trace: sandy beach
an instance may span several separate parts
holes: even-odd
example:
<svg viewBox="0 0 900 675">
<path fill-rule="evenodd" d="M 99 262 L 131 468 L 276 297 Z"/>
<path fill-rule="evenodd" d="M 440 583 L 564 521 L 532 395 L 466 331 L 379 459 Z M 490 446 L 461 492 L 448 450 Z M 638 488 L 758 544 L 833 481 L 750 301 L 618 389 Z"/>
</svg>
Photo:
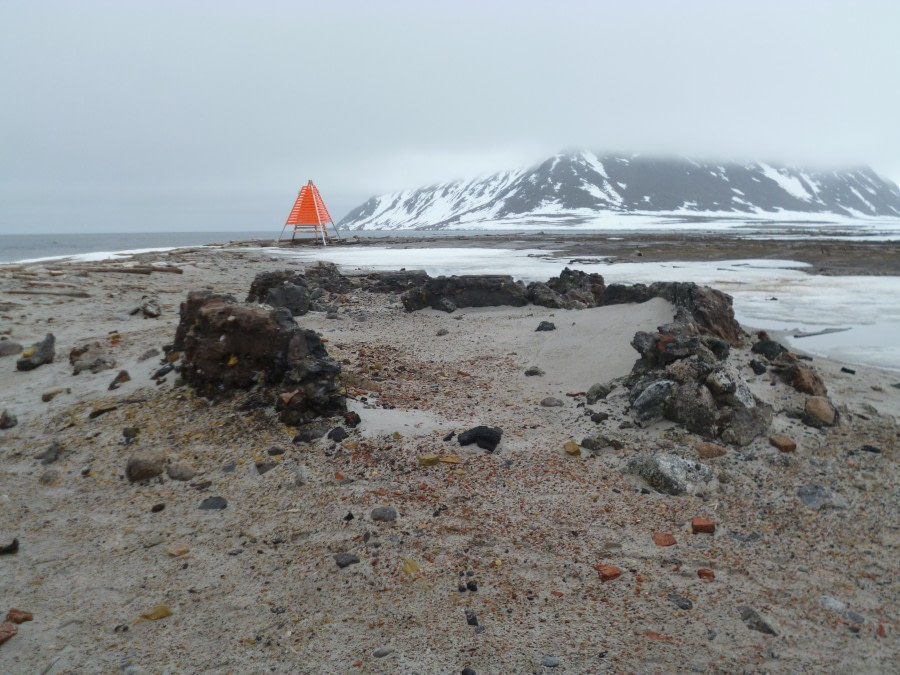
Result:
<svg viewBox="0 0 900 675">
<path fill-rule="evenodd" d="M 631 343 L 637 331 L 653 332 L 674 319 L 675 307 L 664 299 L 575 310 L 530 305 L 406 311 L 397 295 L 356 288 L 332 295 L 330 309 L 295 317 L 299 326 L 317 332 L 340 369 L 348 408 L 360 416 L 341 441 L 293 442 L 298 431 L 243 391 L 213 403 L 179 378 L 180 354 L 169 351 L 188 291 L 207 290 L 244 300 L 257 273 L 305 267 L 247 244 L 141 254 L 113 262 L 47 262 L 0 267 L 0 335 L 26 348 L 53 333 L 55 359 L 28 372 L 15 369 L 19 353 L 0 357 L 0 407 L 18 420 L 0 434 L 0 548 L 17 539 L 18 551 L 0 556 L 0 611 L 15 607 L 33 614 L 0 649 L 0 671 L 12 673 L 124 672 L 129 673 L 463 672 L 891 672 L 897 660 L 897 449 L 900 390 L 898 373 L 818 358 L 807 362 L 823 380 L 837 421 L 820 429 L 803 422 L 808 397 L 769 372 L 751 370 L 753 335 L 731 348 L 728 364 L 773 412 L 770 430 L 743 447 L 708 438 L 667 419 L 637 425 L 624 381 L 639 355 Z M 896 274 L 896 244 L 794 242 L 780 250 L 755 242 L 688 246 L 660 236 L 607 241 L 564 240 L 559 255 L 593 254 L 657 260 L 775 256 L 810 262 L 818 274 Z M 629 468 L 634 457 L 656 454 L 680 457 L 708 469 L 708 478 L 675 496 L 656 489 Z M 130 482 L 125 475 L 129 457 L 160 452 L 170 470 L 150 480 Z M 456 435 L 479 424 L 503 429 L 494 452 L 459 443 Z M 75 375 L 69 352 L 89 343 L 102 362 Z M 596 383 L 610 384 L 610 394 L 589 404 L 585 394 Z M 778 450 L 768 437 L 785 436 L 797 444 L 793 451 Z M 697 517 L 715 522 L 714 533 L 695 532 Z M 509 236 L 502 245 L 531 246 L 530 237 Z M 226 508 L 199 508 L 218 496 Z M 553 331 L 535 331 L 542 320 L 556 324 Z M 109 387 L 123 369 L 130 379 Z M 356 559 L 341 568 L 341 553 Z"/>
</svg>

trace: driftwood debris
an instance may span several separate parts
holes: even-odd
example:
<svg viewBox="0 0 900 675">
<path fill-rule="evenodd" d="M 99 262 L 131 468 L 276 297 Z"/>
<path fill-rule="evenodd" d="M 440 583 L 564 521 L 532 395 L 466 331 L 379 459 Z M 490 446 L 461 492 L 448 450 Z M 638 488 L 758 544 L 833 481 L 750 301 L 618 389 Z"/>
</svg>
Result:
<svg viewBox="0 0 900 675">
<path fill-rule="evenodd" d="M 57 296 L 79 298 L 87 298 L 92 297 L 88 293 L 81 291 L 73 291 L 69 292 L 65 291 L 48 291 L 26 290 L 12 290 L 4 292 L 7 294 L 22 295 L 36 295 Z"/>
<path fill-rule="evenodd" d="M 67 267 L 49 268 L 52 274 L 53 271 L 72 271 L 92 273 L 120 273 L 148 275 L 154 272 L 161 272 L 179 274 L 183 274 L 183 269 L 179 267 L 169 266 L 132 266 L 128 267 L 120 266 L 86 266 L 72 265 Z"/>
</svg>

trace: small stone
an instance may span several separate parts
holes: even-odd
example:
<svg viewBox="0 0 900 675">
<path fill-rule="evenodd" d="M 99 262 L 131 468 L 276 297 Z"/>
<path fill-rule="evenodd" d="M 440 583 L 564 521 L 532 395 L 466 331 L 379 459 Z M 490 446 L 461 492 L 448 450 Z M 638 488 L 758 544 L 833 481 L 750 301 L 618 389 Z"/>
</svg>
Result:
<svg viewBox="0 0 900 675">
<path fill-rule="evenodd" d="M 805 506 L 815 511 L 819 511 L 827 507 L 834 508 L 846 508 L 846 503 L 843 498 L 835 495 L 827 488 L 821 485 L 810 484 L 800 487 L 797 492 L 798 497 Z"/>
<path fill-rule="evenodd" d="M 463 583 L 459 583 L 457 588 L 458 592 L 462 593 L 466 592 L 467 588 L 465 584 Z"/>
<path fill-rule="evenodd" d="M 163 503 L 158 503 L 151 507 L 151 511 L 152 513 L 156 513 L 160 512 L 165 509 L 165 504 Z"/>
<path fill-rule="evenodd" d="M 540 368 L 536 366 L 532 366 L 523 372 L 527 376 L 541 376 L 545 375 L 545 371 Z"/>
<path fill-rule="evenodd" d="M 21 357 L 17 360 L 16 365 L 18 371 L 30 371 L 42 365 L 53 362 L 55 355 L 55 338 L 53 334 L 48 333 L 43 340 L 24 350 Z"/>
<path fill-rule="evenodd" d="M 418 456 L 419 465 L 425 467 L 432 466 L 436 465 L 439 461 L 440 457 L 435 453 L 425 453 Z"/>
<path fill-rule="evenodd" d="M 697 573 L 698 577 L 706 582 L 710 582 L 715 579 L 715 575 L 713 570 L 708 568 L 698 568 Z"/>
<path fill-rule="evenodd" d="M 46 450 L 34 457 L 40 460 L 42 465 L 48 465 L 58 460 L 62 451 L 62 447 L 58 442 L 54 441 Z"/>
<path fill-rule="evenodd" d="M 343 441 L 349 437 L 349 433 L 344 429 L 342 427 L 338 426 L 329 431 L 328 436 L 329 439 L 339 443 Z"/>
<path fill-rule="evenodd" d="M 767 371 L 767 367 L 761 362 L 758 360 L 754 359 L 749 362 L 750 367 L 756 375 L 762 375 Z"/>
<path fill-rule="evenodd" d="M 190 549 L 186 546 L 182 545 L 181 546 L 177 546 L 166 548 L 165 551 L 166 554 L 172 557 L 180 557 L 188 553 Z"/>
<path fill-rule="evenodd" d="M 355 428 L 361 423 L 361 419 L 358 413 L 354 411 L 350 411 L 343 416 L 346 425 L 351 428 Z"/>
<path fill-rule="evenodd" d="M 178 481 L 190 481 L 195 477 L 196 471 L 191 467 L 184 463 L 178 463 L 176 464 L 170 464 L 166 466 L 166 473 L 170 479 Z"/>
<path fill-rule="evenodd" d="M 0 357 L 14 355 L 22 352 L 23 348 L 21 344 L 10 340 L 0 341 Z"/>
<path fill-rule="evenodd" d="M 457 438 L 460 444 L 464 446 L 472 443 L 476 443 L 478 447 L 491 452 L 495 450 L 501 440 L 503 432 L 499 427 L 491 427 L 483 426 L 477 426 L 459 434 Z"/>
<path fill-rule="evenodd" d="M 27 611 L 11 608 L 7 613 L 5 619 L 8 622 L 15 624 L 19 624 L 33 620 L 33 614 Z"/>
<path fill-rule="evenodd" d="M 173 613 L 169 606 L 164 604 L 161 604 L 156 606 L 151 610 L 140 615 L 140 619 L 154 621 L 162 619 L 173 615 Z"/>
<path fill-rule="evenodd" d="M 595 412 L 590 415 L 591 421 L 595 423 L 600 423 L 609 419 L 609 414 L 605 412 Z"/>
<path fill-rule="evenodd" d="M 752 630 L 766 634 L 776 636 L 776 632 L 759 614 L 756 610 L 746 606 L 739 606 L 738 609 L 741 620 Z"/>
<path fill-rule="evenodd" d="M 675 537 L 669 533 L 657 532 L 652 535 L 652 539 L 654 543 L 658 546 L 663 547 L 667 547 L 675 545 L 677 543 Z"/>
<path fill-rule="evenodd" d="M 42 485 L 49 486 L 54 486 L 59 484 L 61 478 L 60 474 L 57 470 L 53 469 L 49 469 L 40 476 L 39 481 Z"/>
<path fill-rule="evenodd" d="M 89 413 L 88 418 L 91 419 L 95 419 L 106 413 L 114 411 L 118 409 L 118 406 L 114 405 L 101 405 L 96 407 Z"/>
<path fill-rule="evenodd" d="M 833 426 L 836 419 L 836 411 L 827 398 L 820 396 L 811 396 L 806 399 L 803 417 L 803 422 L 809 426 L 817 428 Z"/>
<path fill-rule="evenodd" d="M 705 443 L 698 443 L 695 447 L 696 451 L 702 459 L 711 459 L 725 455 L 727 451 L 724 447 L 715 443 L 703 442 Z"/>
<path fill-rule="evenodd" d="M 0 555 L 16 554 L 19 549 L 19 542 L 17 538 L 14 538 L 10 544 L 6 545 L 0 546 Z"/>
<path fill-rule="evenodd" d="M 477 675 L 476 671 L 471 668 L 467 667 L 462 669 L 461 674 L 462 675 Z"/>
<path fill-rule="evenodd" d="M 398 515 L 396 509 L 391 506 L 380 506 L 373 509 L 370 514 L 371 521 L 380 522 L 391 522 L 396 521 Z"/>
<path fill-rule="evenodd" d="M 862 624 L 866 621 L 865 617 L 851 610 L 846 613 L 847 618 L 854 623 L 858 624 Z"/>
<path fill-rule="evenodd" d="M 143 353 L 139 358 L 138 356 L 138 362 L 142 362 L 160 355 L 159 349 L 155 348 L 151 348 Z"/>
<path fill-rule="evenodd" d="M 841 367 L 840 371 L 843 373 L 854 375 L 856 374 L 856 370 L 848 368 L 849 367 Z"/>
<path fill-rule="evenodd" d="M 437 331 L 436 335 L 439 336 L 445 336 L 449 334 L 449 332 L 446 328 L 442 328 Z"/>
<path fill-rule="evenodd" d="M 566 453 L 571 456 L 580 456 L 581 450 L 579 446 L 575 440 L 569 440 L 565 442 L 563 447 Z"/>
<path fill-rule="evenodd" d="M 9 429 L 15 427 L 18 423 L 17 417 L 9 412 L 5 408 L 1 414 L 0 412 L 0 429 Z"/>
<path fill-rule="evenodd" d="M 551 331 L 556 330 L 556 327 L 554 323 L 547 321 L 541 321 L 536 329 L 536 332 L 540 332 Z"/>
<path fill-rule="evenodd" d="M 130 375 L 127 370 L 120 370 L 114 379 L 110 384 L 108 388 L 110 390 L 114 390 L 119 388 L 121 384 L 125 383 L 131 380 Z"/>
<path fill-rule="evenodd" d="M 564 402 L 558 398 L 552 397 L 547 397 L 540 401 L 540 405 L 543 407 L 564 407 Z"/>
<path fill-rule="evenodd" d="M 137 437 L 141 430 L 137 427 L 128 427 L 124 428 L 122 433 L 125 444 L 129 444 L 133 442 Z"/>
<path fill-rule="evenodd" d="M 160 476 L 163 472 L 165 459 L 165 455 L 160 452 L 144 452 L 132 456 L 127 462 L 125 472 L 127 480 L 132 483 L 151 479 Z"/>
<path fill-rule="evenodd" d="M 822 605 L 831 610 L 837 612 L 842 612 L 846 610 L 846 605 L 838 600 L 830 596 L 821 596 L 819 600 Z"/>
<path fill-rule="evenodd" d="M 62 393 L 66 392 L 66 388 L 59 387 L 61 388 L 56 388 L 43 393 L 41 397 L 42 402 L 49 402 L 53 400 L 57 396 Z"/>
<path fill-rule="evenodd" d="M 715 531 L 716 525 L 714 521 L 704 518 L 696 517 L 691 519 L 691 530 L 693 534 L 702 533 L 713 534 Z"/>
<path fill-rule="evenodd" d="M 255 461 L 255 467 L 259 475 L 263 475 L 277 466 L 277 462 L 269 461 Z"/>
<path fill-rule="evenodd" d="M 882 451 L 880 447 L 869 444 L 865 444 L 860 447 L 861 451 L 867 452 L 875 454 L 880 454 Z"/>
<path fill-rule="evenodd" d="M 353 554 L 347 553 L 338 553 L 333 556 L 338 568 L 343 569 L 350 565 L 356 564 L 360 562 L 359 557 Z"/>
<path fill-rule="evenodd" d="M 466 583 L 466 587 L 468 591 L 473 592 L 477 592 L 478 590 L 478 585 L 476 581 L 474 580 L 470 580 Z"/>
<path fill-rule="evenodd" d="M 276 456 L 283 455 L 285 452 L 284 448 L 273 446 L 266 451 L 269 456 Z"/>
<path fill-rule="evenodd" d="M 796 450 L 797 446 L 795 442 L 789 438 L 785 436 L 776 435 L 769 438 L 769 443 L 780 451 L 786 453 L 793 452 Z"/>
<path fill-rule="evenodd" d="M 17 634 L 17 629 L 15 625 L 11 623 L 2 623 L 0 626 L 0 646 L 6 642 Z"/>
<path fill-rule="evenodd" d="M 213 496 L 204 499 L 199 506 L 199 510 L 221 510 L 227 508 L 227 501 L 225 498 L 217 496 Z"/>
<path fill-rule="evenodd" d="M 378 658 L 382 658 L 387 656 L 391 654 L 394 650 L 388 647 L 381 647 L 373 650 L 373 657 Z"/>
<path fill-rule="evenodd" d="M 607 397 L 612 390 L 610 386 L 602 383 L 598 383 L 591 386 L 586 393 L 586 400 L 589 405 L 592 405 L 598 401 Z"/>
<path fill-rule="evenodd" d="M 544 656 L 541 661 L 541 666 L 549 668 L 554 668 L 558 667 L 561 663 L 560 659 L 556 657 L 552 656 Z"/>
<path fill-rule="evenodd" d="M 469 626 L 477 626 L 479 625 L 477 617 L 474 611 L 467 609 L 465 611 L 466 621 Z"/>
<path fill-rule="evenodd" d="M 693 608 L 693 604 L 692 601 L 676 593 L 671 593 L 668 597 L 670 601 L 671 601 L 682 610 L 689 610 Z"/>
<path fill-rule="evenodd" d="M 615 566 L 607 564 L 598 564 L 594 564 L 594 568 L 598 573 L 602 581 L 604 582 L 613 580 L 617 578 L 621 575 L 621 570 Z"/>
</svg>

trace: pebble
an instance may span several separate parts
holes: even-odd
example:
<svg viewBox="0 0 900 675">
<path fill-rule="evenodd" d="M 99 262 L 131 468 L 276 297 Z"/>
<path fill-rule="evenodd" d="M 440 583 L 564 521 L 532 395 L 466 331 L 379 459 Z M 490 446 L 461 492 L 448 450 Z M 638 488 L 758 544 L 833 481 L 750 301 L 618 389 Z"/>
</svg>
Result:
<svg viewBox="0 0 900 675">
<path fill-rule="evenodd" d="M 262 475 L 273 469 L 277 466 L 277 462 L 267 461 L 255 461 L 255 467 L 259 475 Z"/>
<path fill-rule="evenodd" d="M 739 606 L 738 609 L 741 619 L 749 629 L 769 635 L 777 635 L 776 631 L 761 617 L 757 611 L 747 606 Z"/>
<path fill-rule="evenodd" d="M 442 328 L 437 331 L 436 335 L 439 336 L 444 336 L 449 334 L 449 332 L 446 328 Z"/>
<path fill-rule="evenodd" d="M 183 463 L 179 463 L 177 464 L 170 464 L 166 466 L 166 473 L 170 479 L 178 481 L 187 481 L 191 480 L 195 477 L 196 473 L 194 469 L 188 465 Z"/>
<path fill-rule="evenodd" d="M 714 581 L 715 577 L 714 571 L 708 568 L 699 568 L 697 571 L 697 576 L 704 581 L 708 583 Z"/>
<path fill-rule="evenodd" d="M 266 451 L 269 456 L 274 456 L 283 455 L 285 452 L 284 448 L 273 446 Z"/>
<path fill-rule="evenodd" d="M 558 398 L 552 397 L 547 397 L 540 401 L 540 405 L 543 407 L 560 407 L 564 406 L 564 402 Z"/>
<path fill-rule="evenodd" d="M 467 667 L 462 669 L 461 674 L 462 675 L 477 675 L 476 671 L 471 668 Z"/>
<path fill-rule="evenodd" d="M 465 611 L 466 621 L 469 626 L 477 626 L 479 625 L 477 617 L 473 610 L 466 609 Z"/>
<path fill-rule="evenodd" d="M 694 534 L 701 533 L 714 534 L 716 525 L 714 521 L 704 518 L 695 518 L 697 517 L 691 519 L 691 529 Z"/>
<path fill-rule="evenodd" d="M 552 331 L 557 329 L 554 323 L 547 321 L 541 321 L 536 329 L 536 332 Z"/>
<path fill-rule="evenodd" d="M 594 568 L 600 576 L 602 582 L 604 582 L 613 580 L 617 578 L 621 575 L 621 571 L 617 566 L 606 564 L 595 564 Z"/>
<path fill-rule="evenodd" d="M 703 443 L 698 443 L 695 448 L 699 456 L 703 459 L 710 459 L 719 457 L 725 455 L 727 451 L 723 446 L 713 443 L 705 442 Z"/>
<path fill-rule="evenodd" d="M 39 481 L 42 485 L 50 486 L 54 486 L 59 484 L 61 477 L 59 471 L 53 469 L 49 469 L 40 476 Z"/>
<path fill-rule="evenodd" d="M 338 568 L 342 569 L 350 565 L 359 563 L 360 561 L 359 557 L 353 554 L 347 553 L 338 553 L 333 556 Z"/>
<path fill-rule="evenodd" d="M 349 433 L 344 429 L 342 427 L 338 426 L 329 431 L 328 436 L 329 439 L 339 443 L 349 437 Z"/>
<path fill-rule="evenodd" d="M 0 429 L 7 429 L 15 427 L 18 423 L 16 415 L 10 413 L 5 408 L 0 415 Z"/>
<path fill-rule="evenodd" d="M 118 374 L 110 384 L 107 390 L 114 390 L 119 388 L 121 384 L 125 383 L 131 380 L 130 375 L 127 370 L 120 370 Z"/>
<path fill-rule="evenodd" d="M 477 592 L 478 590 L 478 586 L 476 581 L 475 580 L 471 580 L 466 583 L 466 587 L 469 591 L 473 592 Z"/>
<path fill-rule="evenodd" d="M 536 366 L 533 366 L 524 371 L 525 376 L 541 376 L 545 375 L 545 371 L 540 368 Z"/>
<path fill-rule="evenodd" d="M 33 620 L 33 614 L 27 611 L 11 608 L 7 613 L 5 619 L 8 622 L 15 624 L 19 624 Z"/>
<path fill-rule="evenodd" d="M 785 436 L 777 435 L 769 437 L 769 443 L 780 451 L 785 453 L 790 452 L 794 452 L 798 445 L 792 440 Z"/>
<path fill-rule="evenodd" d="M 17 634 L 17 629 L 15 625 L 11 623 L 2 623 L 0 626 L 0 646 L 6 642 Z"/>
<path fill-rule="evenodd" d="M 64 388 L 56 388 L 43 393 L 41 397 L 42 402 L 49 402 L 53 400 L 56 396 L 62 393 L 68 391 Z"/>
<path fill-rule="evenodd" d="M 590 415 L 591 421 L 595 423 L 600 423 L 609 419 L 609 414 L 605 412 L 595 412 Z"/>
<path fill-rule="evenodd" d="M 558 667 L 561 663 L 560 659 L 556 657 L 550 656 L 544 656 L 541 661 L 541 666 L 549 668 L 554 668 Z"/>
<path fill-rule="evenodd" d="M 125 470 L 125 474 L 128 481 L 132 483 L 151 479 L 160 476 L 163 472 L 165 459 L 165 455 L 160 452 L 146 452 L 136 454 L 128 459 Z"/>
<path fill-rule="evenodd" d="M 163 503 L 158 503 L 151 507 L 151 511 L 152 513 L 156 513 L 160 512 L 165 509 L 165 504 Z"/>
<path fill-rule="evenodd" d="M 225 498 L 216 496 L 206 498 L 200 503 L 199 508 L 201 510 L 221 510 L 227 508 L 227 501 Z"/>
<path fill-rule="evenodd" d="M 54 440 L 48 448 L 48 449 L 35 456 L 35 458 L 41 460 L 41 464 L 48 465 L 58 460 L 62 450 L 62 446 Z"/>
<path fill-rule="evenodd" d="M 391 506 L 380 506 L 372 509 L 370 516 L 373 521 L 380 522 L 392 522 L 396 520 L 398 515 L 396 509 Z"/>
<path fill-rule="evenodd" d="M 853 622 L 859 624 L 865 623 L 866 619 L 861 615 L 853 611 L 848 611 L 846 614 L 847 618 Z"/>
<path fill-rule="evenodd" d="M 658 546 L 663 547 L 673 546 L 677 543 L 675 537 L 669 533 L 657 532 L 652 535 L 652 539 L 654 543 Z"/>
<path fill-rule="evenodd" d="M 838 612 L 842 612 L 846 610 L 846 605 L 838 600 L 830 596 L 821 596 L 819 600 L 822 605 L 828 609 Z"/>
<path fill-rule="evenodd" d="M 466 592 L 467 588 L 465 583 L 459 583 L 457 588 L 458 592 L 462 593 Z"/>
<path fill-rule="evenodd" d="M 381 647 L 374 650 L 372 654 L 374 658 L 382 658 L 387 656 L 394 652 L 394 649 L 387 647 Z"/>
<path fill-rule="evenodd" d="M 676 593 L 672 593 L 668 596 L 670 601 L 671 601 L 682 610 L 689 610 L 693 608 L 693 602 L 687 598 Z"/>
</svg>

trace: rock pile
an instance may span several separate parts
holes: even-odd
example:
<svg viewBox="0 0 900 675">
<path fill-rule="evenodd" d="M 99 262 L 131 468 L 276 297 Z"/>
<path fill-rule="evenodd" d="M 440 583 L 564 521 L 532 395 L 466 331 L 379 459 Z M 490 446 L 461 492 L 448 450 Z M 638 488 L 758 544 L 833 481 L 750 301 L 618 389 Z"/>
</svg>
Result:
<svg viewBox="0 0 900 675">
<path fill-rule="evenodd" d="M 202 291 L 190 293 L 180 309 L 180 321 L 176 333 L 174 349 L 183 352 L 182 378 L 203 394 L 216 398 L 227 396 L 236 391 L 260 387 L 259 401 L 264 405 L 274 404 L 285 424 L 299 424 L 316 418 L 343 415 L 346 411 L 346 402 L 339 390 L 340 365 L 329 357 L 321 340 L 315 332 L 299 328 L 286 308 L 268 309 L 240 304 L 231 296 Z"/>
<path fill-rule="evenodd" d="M 321 262 L 302 271 L 284 270 L 259 273 L 253 280 L 246 301 L 287 308 L 293 316 L 303 315 L 310 311 L 329 311 L 333 309 L 333 294 L 345 293 L 353 286 L 349 278 L 342 275 L 333 263 Z"/>
<path fill-rule="evenodd" d="M 430 307 L 441 311 L 452 312 L 459 307 L 479 307 L 508 305 L 513 306 L 523 306 L 528 303 L 525 286 L 520 282 L 515 282 L 510 275 L 465 275 L 447 277 L 429 278 L 421 286 L 404 292 L 400 298 L 404 306 L 409 312 Z"/>
</svg>

